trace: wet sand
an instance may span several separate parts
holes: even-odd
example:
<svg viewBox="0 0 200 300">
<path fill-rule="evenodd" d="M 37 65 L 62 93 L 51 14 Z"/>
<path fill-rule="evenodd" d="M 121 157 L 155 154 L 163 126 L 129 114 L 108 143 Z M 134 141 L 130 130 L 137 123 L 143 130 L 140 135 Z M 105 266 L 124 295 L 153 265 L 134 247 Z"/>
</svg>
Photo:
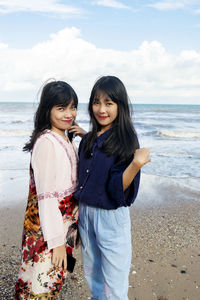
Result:
<svg viewBox="0 0 200 300">
<path fill-rule="evenodd" d="M 171 197 L 164 202 L 155 204 L 142 205 L 138 201 L 131 207 L 132 230 L 133 259 L 130 274 L 129 299 L 146 300 L 162 299 L 173 300 L 200 300 L 200 201 L 191 200 L 175 199 Z M 0 208 L 0 300 L 6 300 L 13 299 L 14 287 L 19 267 L 21 251 L 21 236 L 26 200 L 15 205 L 6 207 L 6 206 Z M 77 259 L 77 264 L 74 272 L 67 280 L 58 299 L 68 299 L 72 300 L 85 299 L 89 299 L 89 292 L 83 274 L 83 270 L 81 262 L 80 248 L 75 251 L 75 255 Z"/>
</svg>

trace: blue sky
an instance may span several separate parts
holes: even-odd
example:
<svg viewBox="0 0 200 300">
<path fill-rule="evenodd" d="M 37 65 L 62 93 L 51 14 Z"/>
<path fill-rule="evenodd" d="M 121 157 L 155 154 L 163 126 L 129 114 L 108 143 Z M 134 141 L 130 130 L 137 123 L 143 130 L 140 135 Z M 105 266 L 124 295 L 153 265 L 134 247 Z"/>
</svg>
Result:
<svg viewBox="0 0 200 300">
<path fill-rule="evenodd" d="M 0 0 L 0 69 L 1 73 L 0 92 L 0 101 L 34 101 L 38 90 L 44 81 L 50 78 L 67 81 L 74 87 L 78 94 L 81 102 L 86 102 L 93 84 L 99 76 L 110 74 L 118 76 L 124 83 L 133 102 L 140 103 L 189 103 L 200 104 L 200 0 L 194 0 L 144 0 L 128 1 L 106 0 L 76 1 L 42 0 Z"/>
</svg>

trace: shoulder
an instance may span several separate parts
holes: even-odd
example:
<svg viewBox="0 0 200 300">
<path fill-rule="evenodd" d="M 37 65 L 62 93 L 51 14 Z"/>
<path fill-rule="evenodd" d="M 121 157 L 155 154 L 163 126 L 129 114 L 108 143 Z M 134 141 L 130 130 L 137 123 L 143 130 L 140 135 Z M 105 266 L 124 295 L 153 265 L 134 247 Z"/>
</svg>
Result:
<svg viewBox="0 0 200 300">
<path fill-rule="evenodd" d="M 55 146 L 53 142 L 48 137 L 48 136 L 42 134 L 36 141 L 33 148 L 31 158 L 31 162 L 33 169 L 37 168 L 47 162 L 55 162 L 56 156 Z"/>
<path fill-rule="evenodd" d="M 45 132 L 41 134 L 37 139 L 34 145 L 33 150 L 33 155 L 35 152 L 39 152 L 43 151 L 50 152 L 48 151 L 53 150 L 54 146 L 54 141 L 51 136 L 48 132 Z"/>
</svg>

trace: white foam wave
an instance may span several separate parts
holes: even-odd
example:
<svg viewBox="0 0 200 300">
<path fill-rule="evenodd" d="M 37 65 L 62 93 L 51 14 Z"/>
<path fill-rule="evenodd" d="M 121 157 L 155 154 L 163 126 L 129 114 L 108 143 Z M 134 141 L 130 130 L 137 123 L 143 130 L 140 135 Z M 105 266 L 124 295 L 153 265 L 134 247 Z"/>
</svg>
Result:
<svg viewBox="0 0 200 300">
<path fill-rule="evenodd" d="M 11 122 L 13 124 L 19 124 L 24 122 L 21 120 L 16 120 Z"/>
<path fill-rule="evenodd" d="M 181 152 L 168 152 L 156 153 L 152 152 L 152 154 L 156 156 L 157 155 L 163 157 L 174 157 L 195 158 L 197 157 L 198 159 L 200 156 L 200 154 L 196 153 L 192 153 L 191 151 L 191 153 Z"/>
<path fill-rule="evenodd" d="M 174 201 L 185 201 L 183 200 L 189 201 L 193 200 L 198 201 L 200 200 L 200 193 L 199 189 L 200 179 L 188 177 L 189 178 L 176 178 L 164 176 L 160 176 L 142 173 L 141 176 L 141 180 L 140 187 L 138 195 L 138 199 L 136 199 L 135 205 L 140 206 L 148 205 L 152 205 L 163 204 L 161 205 L 173 204 Z"/>
<path fill-rule="evenodd" d="M 200 137 L 200 132 L 193 132 L 179 131 L 171 130 L 173 131 L 167 130 L 163 130 L 161 131 L 157 131 L 157 135 L 161 135 L 166 137 L 177 138 L 187 138 L 191 139 Z"/>
<path fill-rule="evenodd" d="M 0 130 L 0 136 L 30 136 L 31 132 L 32 131 L 26 130 Z"/>
</svg>

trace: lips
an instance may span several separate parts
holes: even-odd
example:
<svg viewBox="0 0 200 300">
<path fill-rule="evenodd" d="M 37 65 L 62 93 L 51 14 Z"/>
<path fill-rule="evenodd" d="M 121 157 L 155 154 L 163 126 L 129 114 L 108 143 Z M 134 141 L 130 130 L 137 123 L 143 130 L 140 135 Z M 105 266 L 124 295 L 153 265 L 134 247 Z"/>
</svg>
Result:
<svg viewBox="0 0 200 300">
<path fill-rule="evenodd" d="M 108 117 L 106 116 L 98 116 L 98 119 L 103 120 L 104 120 Z"/>
<path fill-rule="evenodd" d="M 62 121 L 69 124 L 72 123 L 73 120 L 71 119 L 67 120 L 64 120 Z"/>
</svg>

